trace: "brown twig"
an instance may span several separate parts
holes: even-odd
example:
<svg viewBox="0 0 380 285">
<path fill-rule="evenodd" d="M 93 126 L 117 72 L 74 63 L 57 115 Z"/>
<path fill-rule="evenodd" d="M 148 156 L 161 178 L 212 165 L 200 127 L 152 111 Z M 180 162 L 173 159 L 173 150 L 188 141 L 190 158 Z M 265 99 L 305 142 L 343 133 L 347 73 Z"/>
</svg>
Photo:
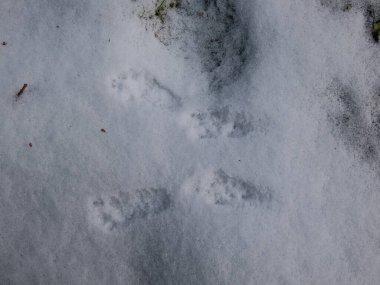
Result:
<svg viewBox="0 0 380 285">
<path fill-rule="evenodd" d="M 23 86 L 16 95 L 18 97 L 20 97 L 24 92 L 28 85 L 28 84 L 25 83 Z"/>
</svg>

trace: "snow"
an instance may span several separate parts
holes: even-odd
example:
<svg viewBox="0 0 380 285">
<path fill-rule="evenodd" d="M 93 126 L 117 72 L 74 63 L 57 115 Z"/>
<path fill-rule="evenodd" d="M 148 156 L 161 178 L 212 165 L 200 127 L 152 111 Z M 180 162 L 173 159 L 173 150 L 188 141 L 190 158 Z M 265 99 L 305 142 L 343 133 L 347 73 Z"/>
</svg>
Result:
<svg viewBox="0 0 380 285">
<path fill-rule="evenodd" d="M 379 106 L 380 46 L 371 38 L 371 8 L 375 17 L 380 18 L 380 3 L 375 0 L 338 1 L 322 0 L 248 0 L 172 1 L 181 5 L 164 8 L 162 19 L 155 15 L 156 0 L 59 0 L 1 0 L 0 5 L 0 43 L 0 80 L 0 284 L 378 284 L 380 280 L 380 174 L 380 133 Z M 20 96 L 15 96 L 25 84 L 29 84 Z"/>
</svg>

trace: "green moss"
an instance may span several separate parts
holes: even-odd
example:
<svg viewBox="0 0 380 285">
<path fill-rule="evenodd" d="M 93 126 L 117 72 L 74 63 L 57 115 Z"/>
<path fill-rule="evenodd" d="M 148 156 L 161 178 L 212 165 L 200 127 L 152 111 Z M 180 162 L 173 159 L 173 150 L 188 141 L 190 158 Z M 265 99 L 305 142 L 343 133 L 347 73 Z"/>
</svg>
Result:
<svg viewBox="0 0 380 285">
<path fill-rule="evenodd" d="M 375 41 L 378 42 L 379 42 L 380 32 L 380 21 L 377 22 L 373 24 L 372 35 Z"/>
<path fill-rule="evenodd" d="M 158 4 L 155 9 L 155 16 L 156 16 L 162 21 L 160 22 L 164 22 L 164 12 L 165 8 L 166 0 L 161 0 Z"/>
<path fill-rule="evenodd" d="M 349 12 L 353 7 L 351 3 L 346 4 L 343 8 L 344 13 L 345 12 Z"/>
<path fill-rule="evenodd" d="M 181 0 L 171 0 L 167 5 L 167 0 L 159 0 L 156 5 L 154 13 L 154 15 L 160 19 L 163 24 L 164 22 L 168 7 L 169 8 L 171 9 L 176 8 L 180 8 L 181 4 Z"/>
</svg>

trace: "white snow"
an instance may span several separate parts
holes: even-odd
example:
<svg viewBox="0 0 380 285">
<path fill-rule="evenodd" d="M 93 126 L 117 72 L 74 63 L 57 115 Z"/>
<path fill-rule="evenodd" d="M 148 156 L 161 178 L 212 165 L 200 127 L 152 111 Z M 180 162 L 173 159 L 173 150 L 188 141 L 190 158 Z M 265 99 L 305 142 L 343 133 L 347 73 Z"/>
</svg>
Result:
<svg viewBox="0 0 380 285">
<path fill-rule="evenodd" d="M 368 26 L 367 3 L 372 3 L 380 16 L 380 2 L 361 0 L 352 1 L 352 8 L 344 9 L 349 1 L 255 0 L 182 1 L 179 7 L 165 8 L 163 23 L 155 14 L 156 0 L 1 0 L 0 5 L 0 44 L 0 84 L 0 284 L 379 284 L 380 280 L 380 116 L 380 45 L 373 41 Z M 28 86 L 21 96 L 15 96 L 25 82 Z"/>
</svg>

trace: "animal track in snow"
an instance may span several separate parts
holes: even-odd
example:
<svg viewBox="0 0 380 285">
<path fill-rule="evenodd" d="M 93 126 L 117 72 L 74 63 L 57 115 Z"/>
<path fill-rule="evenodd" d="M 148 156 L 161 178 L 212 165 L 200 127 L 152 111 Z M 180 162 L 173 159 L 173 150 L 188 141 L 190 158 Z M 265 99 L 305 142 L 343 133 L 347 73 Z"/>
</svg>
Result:
<svg viewBox="0 0 380 285">
<path fill-rule="evenodd" d="M 225 136 L 231 138 L 240 138 L 246 136 L 254 130 L 254 124 L 252 119 L 249 115 L 242 111 L 231 111 L 229 106 L 222 107 L 218 107 L 208 108 L 207 111 L 192 112 L 189 114 L 185 114 L 182 118 L 182 122 L 184 126 L 189 126 L 189 136 L 203 139 L 208 138 L 216 138 L 220 136 Z"/>
<path fill-rule="evenodd" d="M 249 205 L 249 206 L 267 203 L 270 203 L 272 199 L 272 193 L 268 188 L 257 185 L 253 182 L 245 180 L 237 176 L 230 176 L 222 169 L 217 170 L 210 169 L 203 171 L 196 174 L 184 184 L 184 190 L 187 195 L 195 195 L 208 204 L 214 205 L 238 207 Z"/>
<path fill-rule="evenodd" d="M 181 98 L 168 88 L 162 84 L 154 77 L 148 73 L 141 71 L 130 70 L 127 72 L 122 72 L 115 78 L 111 79 L 112 94 L 127 104 L 134 102 L 145 102 L 157 107 L 174 110 L 182 106 Z"/>
<path fill-rule="evenodd" d="M 150 216 L 156 215 L 168 209 L 171 205 L 171 199 L 165 188 L 144 188 L 142 189 L 138 189 L 132 192 L 120 192 L 114 195 L 104 195 L 90 199 L 89 206 L 89 217 L 92 224 L 105 231 L 108 232 L 112 231 L 123 226 L 127 226 L 137 220 Z"/>
<path fill-rule="evenodd" d="M 380 91 L 374 92 L 374 94 L 358 94 L 354 89 L 336 80 L 328 87 L 327 94 L 328 104 L 327 110 L 328 118 L 332 125 L 334 135 L 341 139 L 350 147 L 357 151 L 362 159 L 374 166 L 380 167 L 380 161 L 379 159 L 380 147 L 379 139 L 380 135 L 380 113 L 379 109 L 380 103 Z"/>
</svg>

